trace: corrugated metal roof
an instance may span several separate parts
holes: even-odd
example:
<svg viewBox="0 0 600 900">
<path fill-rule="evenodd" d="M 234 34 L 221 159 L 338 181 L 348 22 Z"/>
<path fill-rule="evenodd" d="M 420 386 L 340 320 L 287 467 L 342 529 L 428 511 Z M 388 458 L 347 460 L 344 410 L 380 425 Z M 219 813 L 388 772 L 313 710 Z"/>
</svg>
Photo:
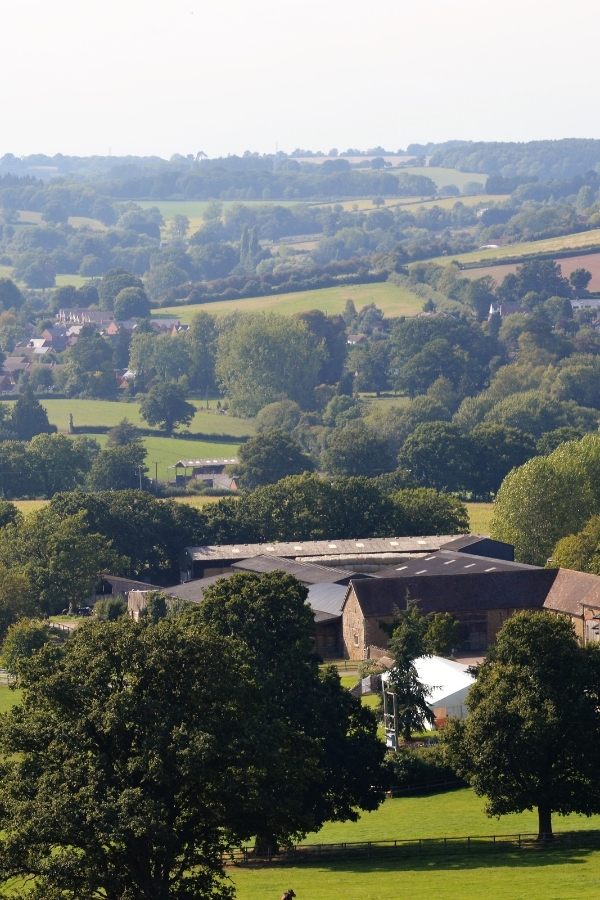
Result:
<svg viewBox="0 0 600 900">
<path fill-rule="evenodd" d="M 237 570 L 262 573 L 280 570 L 295 577 L 301 582 L 305 584 L 338 583 L 343 581 L 347 584 L 354 574 L 351 570 L 346 570 L 339 568 L 323 566 L 317 564 L 303 562 L 288 558 L 269 555 L 264 555 L 233 563 L 233 568 Z"/>
<path fill-rule="evenodd" d="M 528 570 L 539 571 L 539 567 L 523 564 L 495 558 L 469 554 L 465 552 L 455 552 L 444 549 L 438 552 L 415 559 L 402 560 L 399 565 L 390 566 L 380 570 L 376 573 L 376 577 L 398 577 L 471 574 L 484 573 L 520 571 Z"/>
<path fill-rule="evenodd" d="M 317 557 L 366 556 L 372 554 L 395 553 L 423 553 L 437 551 L 456 536 L 451 535 L 431 536 L 319 540 L 302 540 L 282 542 L 272 542 L 189 547 L 185 550 L 193 561 L 208 561 L 250 558 L 263 555 L 272 555 L 295 558 L 312 556 Z"/>
<path fill-rule="evenodd" d="M 201 467 L 219 465 L 229 465 L 236 464 L 239 462 L 238 458 L 235 457 L 231 458 L 217 458 L 195 459 L 181 459 L 168 468 L 185 467 Z"/>
<path fill-rule="evenodd" d="M 201 602 L 204 591 L 210 586 L 223 579 L 230 579 L 235 573 L 229 572 L 200 579 L 196 579 L 174 586 L 162 589 L 165 594 L 183 600 L 194 602 Z"/>
<path fill-rule="evenodd" d="M 326 613 L 333 617 L 337 617 L 341 616 L 343 603 L 348 590 L 348 586 L 332 583 L 312 584 L 308 590 L 307 602 L 315 612 Z"/>
<path fill-rule="evenodd" d="M 509 561 L 514 561 L 514 546 L 505 542 L 499 541 L 485 536 L 475 535 L 468 535 L 458 537 L 450 541 L 444 548 L 450 550 L 466 552 L 475 555 L 483 555 L 495 558 L 503 559 Z"/>
</svg>

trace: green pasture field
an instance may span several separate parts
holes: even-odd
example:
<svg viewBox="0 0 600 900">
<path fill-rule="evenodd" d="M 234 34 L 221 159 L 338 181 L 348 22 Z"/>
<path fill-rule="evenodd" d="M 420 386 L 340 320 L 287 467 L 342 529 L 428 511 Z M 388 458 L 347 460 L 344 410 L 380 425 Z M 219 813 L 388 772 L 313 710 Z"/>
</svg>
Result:
<svg viewBox="0 0 600 900">
<path fill-rule="evenodd" d="M 76 274 L 66 274 L 57 274 L 55 280 L 56 286 L 72 285 L 78 287 L 88 282 L 89 278 Z M 5 277 L 13 279 L 13 267 L 8 265 L 0 265 L 0 277 Z M 23 285 L 17 279 L 16 283 Z"/>
<path fill-rule="evenodd" d="M 300 867 L 229 868 L 228 873 L 237 889 L 236 900 L 277 900 L 285 889 L 292 886 L 299 900 L 380 900 L 409 897 L 413 900 L 430 900 L 435 897 L 451 900 L 490 898 L 497 900 L 572 900 L 597 896 L 600 891 L 600 851 L 554 849 L 544 851 L 528 850 L 521 851 L 454 855 L 418 856 L 402 859 L 342 861 L 305 863 Z"/>
<path fill-rule="evenodd" d="M 453 168 L 428 166 L 428 167 L 401 166 L 385 170 L 389 173 L 396 174 L 422 175 L 430 178 L 439 188 L 452 184 L 462 190 L 467 183 L 472 182 L 479 182 L 483 190 L 487 178 L 486 174 L 470 172 L 463 172 Z"/>
<path fill-rule="evenodd" d="M 472 263 L 482 261 L 494 261 L 514 257 L 527 256 L 539 253 L 551 253 L 566 250 L 600 246 L 600 228 L 574 233 L 546 239 L 511 244 L 493 249 L 479 250 L 453 256 L 436 257 L 428 261 L 441 265 L 449 265 L 455 260 L 462 263 Z M 585 258 L 582 257 L 581 265 L 585 268 Z"/>
<path fill-rule="evenodd" d="M 495 203 L 504 201 L 508 195 L 498 195 L 477 194 L 477 195 L 437 198 L 439 199 L 391 201 L 385 205 L 389 208 L 406 207 L 409 212 L 428 208 L 439 207 L 447 210 L 452 209 L 458 202 L 467 207 L 473 207 L 485 204 Z"/>
<path fill-rule="evenodd" d="M 74 426 L 84 428 L 88 426 L 103 426 L 112 427 L 126 418 L 134 425 L 147 428 L 147 424 L 142 420 L 137 402 L 78 399 L 49 399 L 40 401 L 47 411 L 50 423 L 56 425 L 59 431 L 68 431 L 69 415 L 73 414 Z M 227 415 L 221 415 L 216 412 L 216 400 L 209 400 L 210 409 L 206 410 L 206 400 L 191 400 L 198 410 L 189 427 L 190 432 L 211 435 L 227 435 L 233 437 L 243 437 L 254 432 L 254 421 Z"/>
<path fill-rule="evenodd" d="M 142 440 L 147 452 L 145 463 L 148 470 L 147 474 L 149 478 L 154 478 L 156 473 L 159 481 L 169 481 L 175 478 L 174 464 L 181 459 L 231 458 L 236 457 L 239 447 L 239 443 L 227 443 L 215 441 L 189 440 L 175 437 L 143 436 Z M 103 447 L 108 439 L 106 434 L 83 433 L 77 436 L 85 436 L 95 440 Z"/>
<path fill-rule="evenodd" d="M 442 898 L 465 897 L 521 898 L 525 896 L 559 899 L 594 896 L 593 884 L 600 886 L 600 852 L 553 850 L 542 853 L 532 850 L 517 852 L 439 854 L 435 856 L 392 858 L 381 860 L 338 860 L 329 864 L 317 861 L 294 867 L 233 868 L 228 871 L 237 887 L 239 900 L 257 900 L 276 896 L 288 887 L 293 887 L 299 899 L 333 900 L 341 895 L 347 900 L 388 900 L 399 896 L 428 900 L 436 893 Z M 376 812 L 363 814 L 356 823 L 327 823 L 319 833 L 308 836 L 303 843 L 335 843 L 401 839 L 483 836 L 495 834 L 536 833 L 537 814 L 528 812 L 491 819 L 484 814 L 484 802 L 468 788 L 430 796 L 408 797 L 386 800 Z M 569 830 L 583 831 L 600 829 L 600 817 L 554 816 L 554 827 L 557 832 Z"/>
<path fill-rule="evenodd" d="M 291 315 L 314 309 L 320 309 L 329 314 L 342 313 L 347 299 L 352 299 L 357 309 L 371 302 L 376 304 L 388 316 L 412 316 L 421 311 L 424 300 L 407 289 L 388 282 L 334 287 L 315 290 L 294 292 L 268 296 L 200 304 L 165 307 L 154 310 L 154 316 L 176 316 L 184 323 L 189 323 L 198 312 L 205 311 L 213 315 L 222 315 L 234 312 L 255 312 L 268 311 Z"/>
<path fill-rule="evenodd" d="M 335 843 L 403 839 L 478 836 L 537 832 L 537 813 L 533 811 L 511 814 L 497 818 L 490 818 L 484 814 L 484 798 L 478 797 L 469 787 L 427 796 L 411 796 L 385 800 L 377 811 L 363 813 L 357 822 L 327 822 L 320 831 L 310 834 L 303 840 L 303 844 Z M 554 815 L 553 825 L 556 832 L 571 830 L 579 831 L 600 830 L 600 815 L 589 817 L 580 815 L 562 816 Z"/>
<path fill-rule="evenodd" d="M 76 287 L 80 287 L 89 282 L 90 279 L 75 273 L 57 274 L 55 278 L 55 283 L 57 287 L 69 285 Z"/>
<path fill-rule="evenodd" d="M 8 685 L 0 683 L 0 714 L 7 711 L 19 702 L 22 695 L 22 691 L 18 689 L 11 689 Z"/>
<path fill-rule="evenodd" d="M 190 426 L 191 433 L 207 434 L 208 440 L 190 440 L 175 436 L 165 436 L 158 431 L 142 439 L 147 451 L 146 463 L 149 477 L 154 477 L 157 463 L 159 480 L 172 480 L 175 472 L 171 468 L 180 458 L 231 458 L 237 455 L 240 441 L 229 442 L 218 439 L 222 435 L 239 439 L 254 432 L 254 425 L 252 421 L 215 413 L 215 401 L 211 401 L 213 412 L 204 410 L 205 401 L 195 401 L 198 410 Z M 106 434 L 86 433 L 86 426 L 103 426 L 112 427 L 126 417 L 134 425 L 147 427 L 141 418 L 137 402 L 127 402 L 75 399 L 52 399 L 41 401 L 47 411 L 50 422 L 63 432 L 67 432 L 70 414 L 72 412 L 75 426 L 82 429 L 81 436 L 85 435 L 96 440 L 103 446 L 108 438 Z"/>
<path fill-rule="evenodd" d="M 360 399 L 367 404 L 369 410 L 373 408 L 382 409 L 388 409 L 394 407 L 400 407 L 404 408 L 410 404 L 410 397 L 403 395 L 389 395 L 377 397 L 373 394 L 364 393 L 360 395 Z"/>
<path fill-rule="evenodd" d="M 471 533 L 478 534 L 489 536 L 494 507 L 493 503 L 474 502 L 472 503 L 465 503 L 469 516 Z"/>
</svg>

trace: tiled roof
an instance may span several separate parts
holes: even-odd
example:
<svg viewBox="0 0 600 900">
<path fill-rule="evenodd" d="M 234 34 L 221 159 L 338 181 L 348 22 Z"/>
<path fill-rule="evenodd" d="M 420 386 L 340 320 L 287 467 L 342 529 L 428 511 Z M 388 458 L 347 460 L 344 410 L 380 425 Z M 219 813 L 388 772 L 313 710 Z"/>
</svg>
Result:
<svg viewBox="0 0 600 900">
<path fill-rule="evenodd" d="M 555 611 L 568 613 L 572 615 L 582 615 L 582 605 L 594 608 L 600 609 L 600 576 L 580 572 L 563 568 L 559 568 L 553 583 L 544 603 L 544 608 Z"/>
</svg>

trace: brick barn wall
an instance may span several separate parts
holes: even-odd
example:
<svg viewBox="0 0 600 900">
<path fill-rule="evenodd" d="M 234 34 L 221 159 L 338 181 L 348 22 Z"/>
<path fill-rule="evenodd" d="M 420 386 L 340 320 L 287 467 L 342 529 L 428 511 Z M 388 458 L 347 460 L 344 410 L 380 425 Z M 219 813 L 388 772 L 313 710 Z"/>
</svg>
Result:
<svg viewBox="0 0 600 900">
<path fill-rule="evenodd" d="M 342 628 L 343 648 L 344 656 L 350 659 L 357 660 L 363 660 L 365 653 L 365 624 L 362 612 L 353 589 L 351 589 L 345 603 L 342 615 Z"/>
</svg>

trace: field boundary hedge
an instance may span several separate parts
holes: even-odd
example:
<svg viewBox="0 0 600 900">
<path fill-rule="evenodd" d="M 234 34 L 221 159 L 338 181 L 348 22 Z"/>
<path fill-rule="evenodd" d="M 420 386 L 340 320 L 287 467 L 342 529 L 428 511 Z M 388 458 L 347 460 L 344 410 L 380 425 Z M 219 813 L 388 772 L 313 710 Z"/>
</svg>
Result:
<svg viewBox="0 0 600 900">
<path fill-rule="evenodd" d="M 600 243 L 583 248 L 567 248 L 555 251 L 541 251 L 534 253 L 504 257 L 500 257 L 486 258 L 481 260 L 464 263 L 456 259 L 451 260 L 452 264 L 457 266 L 461 271 L 479 268 L 485 268 L 503 265 L 509 265 L 520 264 L 530 261 L 576 257 L 596 254 L 600 252 Z"/>
<path fill-rule="evenodd" d="M 166 437 L 186 441 L 204 441 L 210 443 L 223 443 L 240 444 L 249 439 L 250 435 L 244 435 L 236 436 L 229 434 L 224 434 L 196 432 L 174 433 L 168 435 L 164 432 L 135 425 L 139 437 L 158 437 L 162 438 Z M 71 433 L 75 435 L 88 434 L 106 434 L 112 430 L 116 426 L 100 425 L 83 425 L 74 426 Z"/>
</svg>

